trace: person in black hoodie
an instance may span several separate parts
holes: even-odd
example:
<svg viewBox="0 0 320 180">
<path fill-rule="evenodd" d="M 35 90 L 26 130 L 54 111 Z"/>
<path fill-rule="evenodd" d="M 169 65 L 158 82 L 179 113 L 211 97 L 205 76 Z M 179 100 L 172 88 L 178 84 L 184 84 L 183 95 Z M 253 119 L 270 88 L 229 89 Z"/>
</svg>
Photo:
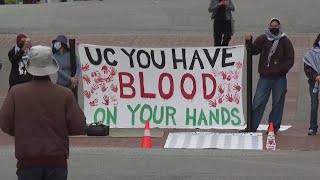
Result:
<svg viewBox="0 0 320 180">
<path fill-rule="evenodd" d="M 16 45 L 8 52 L 8 56 L 12 66 L 9 78 L 9 83 L 10 87 L 9 90 L 15 85 L 31 81 L 32 79 L 32 75 L 27 72 L 26 67 L 27 56 L 28 52 L 31 47 L 31 43 L 29 38 L 27 38 L 27 36 L 23 34 L 19 34 L 17 37 L 16 41 Z"/>
</svg>

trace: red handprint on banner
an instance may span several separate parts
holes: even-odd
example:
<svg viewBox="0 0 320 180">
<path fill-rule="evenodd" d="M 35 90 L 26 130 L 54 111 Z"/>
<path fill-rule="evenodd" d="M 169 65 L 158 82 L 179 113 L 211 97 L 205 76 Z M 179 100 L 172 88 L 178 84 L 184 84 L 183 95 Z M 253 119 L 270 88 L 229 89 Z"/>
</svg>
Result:
<svg viewBox="0 0 320 180">
<path fill-rule="evenodd" d="M 111 87 L 110 87 L 113 92 L 117 92 L 118 91 L 118 87 L 113 84 L 112 83 Z"/>
<path fill-rule="evenodd" d="M 235 65 L 236 63 L 236 68 L 239 69 L 241 69 L 243 65 L 241 62 L 236 62 Z"/>
<path fill-rule="evenodd" d="M 218 102 L 220 105 L 223 101 L 223 99 L 224 95 L 220 94 L 218 96 Z"/>
<path fill-rule="evenodd" d="M 223 94 L 224 92 L 224 88 L 223 90 L 221 83 L 218 87 L 218 92 L 219 90 L 220 94 Z"/>
<path fill-rule="evenodd" d="M 110 75 L 113 76 L 115 76 L 117 71 L 116 70 L 115 68 L 111 67 L 110 70 L 111 68 L 110 73 Z"/>
<path fill-rule="evenodd" d="M 220 75 L 220 72 L 218 70 L 214 69 L 211 70 L 211 71 L 214 76 L 216 77 Z"/>
<path fill-rule="evenodd" d="M 91 77 L 101 77 L 101 74 L 97 71 L 91 73 Z"/>
<path fill-rule="evenodd" d="M 113 81 L 113 76 L 109 75 L 108 77 L 103 80 L 106 80 L 104 81 L 108 83 L 112 81 Z"/>
<path fill-rule="evenodd" d="M 235 94 L 234 97 L 234 102 L 237 104 L 241 103 L 240 102 L 240 98 L 238 94 Z"/>
<path fill-rule="evenodd" d="M 98 99 L 96 97 L 96 99 L 90 102 L 89 101 L 90 106 L 97 106 L 98 104 Z"/>
<path fill-rule="evenodd" d="M 105 102 L 101 102 L 105 105 L 108 106 L 110 104 L 110 100 L 109 96 L 106 95 L 103 97 L 104 101 Z"/>
<path fill-rule="evenodd" d="M 91 89 L 91 94 L 93 94 L 99 87 L 96 83 Z"/>
<path fill-rule="evenodd" d="M 106 83 L 101 83 L 100 85 L 102 93 L 103 92 L 104 92 L 109 88 L 106 87 Z"/>
<path fill-rule="evenodd" d="M 236 81 L 239 77 L 239 71 L 237 70 L 235 70 L 234 74 L 234 78 Z"/>
<path fill-rule="evenodd" d="M 226 97 L 227 102 L 233 102 L 233 95 L 232 94 L 228 94 Z"/>
<path fill-rule="evenodd" d="M 221 74 L 223 80 L 226 80 L 227 76 L 227 73 L 224 71 L 222 71 Z"/>
<path fill-rule="evenodd" d="M 210 100 L 207 102 L 209 102 L 209 106 L 212 107 L 216 107 L 217 105 L 217 100 L 215 99 L 214 101 Z"/>
<path fill-rule="evenodd" d="M 100 77 L 96 77 L 98 78 L 94 79 L 94 82 L 97 84 L 99 84 L 103 82 L 104 80 L 104 79 Z"/>
<path fill-rule="evenodd" d="M 87 63 L 86 65 L 82 65 L 82 71 L 88 71 L 89 69 L 89 64 Z"/>
<path fill-rule="evenodd" d="M 233 89 L 239 92 L 241 91 L 241 86 L 237 84 L 236 83 L 233 87 Z"/>
<path fill-rule="evenodd" d="M 100 69 L 102 70 L 104 74 L 107 74 L 109 71 L 108 67 L 105 65 Z"/>
<path fill-rule="evenodd" d="M 85 90 L 83 93 L 86 98 L 89 99 L 90 99 L 91 95 L 90 91 Z"/>
<path fill-rule="evenodd" d="M 84 75 L 83 78 L 88 85 L 92 83 L 91 82 L 90 78 L 86 75 Z"/>
<path fill-rule="evenodd" d="M 228 81 L 232 80 L 233 74 L 232 70 L 231 73 L 230 71 L 226 78 L 227 80 Z"/>
</svg>

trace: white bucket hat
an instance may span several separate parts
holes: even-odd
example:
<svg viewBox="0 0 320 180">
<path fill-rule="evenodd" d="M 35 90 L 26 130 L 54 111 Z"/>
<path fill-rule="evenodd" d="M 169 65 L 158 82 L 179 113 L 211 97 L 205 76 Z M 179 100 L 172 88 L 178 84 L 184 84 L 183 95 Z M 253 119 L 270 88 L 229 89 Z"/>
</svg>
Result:
<svg viewBox="0 0 320 180">
<path fill-rule="evenodd" d="M 27 63 L 27 70 L 31 75 L 38 76 L 45 76 L 53 74 L 57 72 L 59 68 L 59 66 L 52 53 L 52 49 L 50 47 L 39 45 L 35 46 L 33 46 L 30 50 L 29 55 L 29 59 Z"/>
</svg>

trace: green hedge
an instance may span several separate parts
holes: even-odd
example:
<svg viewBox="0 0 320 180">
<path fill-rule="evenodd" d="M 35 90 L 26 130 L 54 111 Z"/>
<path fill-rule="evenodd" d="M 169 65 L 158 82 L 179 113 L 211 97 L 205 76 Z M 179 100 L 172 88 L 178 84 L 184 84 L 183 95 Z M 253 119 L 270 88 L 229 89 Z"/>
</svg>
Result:
<svg viewBox="0 0 320 180">
<path fill-rule="evenodd" d="M 5 4 L 16 4 L 16 0 L 4 0 Z"/>
</svg>

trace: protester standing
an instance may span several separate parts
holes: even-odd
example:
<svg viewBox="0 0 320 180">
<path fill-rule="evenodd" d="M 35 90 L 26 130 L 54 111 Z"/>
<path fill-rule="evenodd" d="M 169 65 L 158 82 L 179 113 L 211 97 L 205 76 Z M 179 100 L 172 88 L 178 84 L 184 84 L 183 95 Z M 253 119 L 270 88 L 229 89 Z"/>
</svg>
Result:
<svg viewBox="0 0 320 180">
<path fill-rule="evenodd" d="M 9 82 L 10 88 L 17 84 L 28 82 L 32 80 L 32 75 L 28 73 L 26 69 L 27 57 L 30 48 L 32 47 L 30 39 L 27 36 L 23 34 L 19 34 L 16 39 L 16 44 L 8 53 L 8 57 L 12 65 L 11 70 L 9 77 Z"/>
<path fill-rule="evenodd" d="M 264 113 L 267 102 L 272 91 L 272 109 L 269 115 L 268 121 L 274 123 L 274 131 L 277 132 L 280 128 L 282 119 L 285 100 L 287 89 L 287 80 L 286 76 L 287 74 L 294 64 L 294 49 L 292 43 L 283 31 L 282 26 L 279 19 L 273 18 L 269 23 L 265 33 L 256 38 L 252 46 L 252 54 L 256 55 L 260 54 L 258 69 L 260 75 L 255 95 L 253 100 L 252 111 L 252 130 L 245 129 L 245 131 L 255 132 L 259 126 Z M 244 39 L 248 41 L 252 40 L 252 35 L 248 33 Z"/>
<path fill-rule="evenodd" d="M 60 68 L 58 72 L 57 84 L 67 87 L 72 90 L 72 91 L 77 100 L 78 98 L 78 94 L 77 96 L 78 90 L 78 82 L 81 72 L 80 62 L 78 58 L 72 59 L 70 57 L 70 49 L 68 46 L 68 41 L 67 37 L 63 35 L 58 35 L 55 40 L 52 41 L 53 47 L 54 56 L 58 63 Z M 73 75 L 72 72 L 76 72 Z"/>
<path fill-rule="evenodd" d="M 69 156 L 69 139 L 68 135 L 79 135 L 84 134 L 85 124 L 85 117 L 71 91 L 64 87 L 52 83 L 49 76 L 57 72 L 59 67 L 53 56 L 51 48 L 43 46 L 33 46 L 30 51 L 30 58 L 27 65 L 27 71 L 34 76 L 32 81 L 30 82 L 14 86 L 8 93 L 0 111 L 0 127 L 2 131 L 14 137 L 15 141 L 15 155 L 17 159 L 17 174 L 19 180 L 66 180 L 68 172 L 67 165 L 67 160 Z"/>
<path fill-rule="evenodd" d="M 213 19 L 213 26 L 214 42 L 214 46 L 228 46 L 230 41 L 233 34 L 233 22 L 232 11 L 235 11 L 235 7 L 232 1 L 233 0 L 211 0 L 208 10 L 208 11 L 213 14 L 211 15 L 211 19 Z"/>
<path fill-rule="evenodd" d="M 308 135 L 316 135 L 317 133 L 318 125 L 317 120 L 318 116 L 319 96 L 320 71 L 320 34 L 319 34 L 314 43 L 313 48 L 310 49 L 305 55 L 303 59 L 304 63 L 304 69 L 305 73 L 308 78 L 309 87 L 309 91 L 311 99 L 311 107 L 310 120 L 310 124 L 309 128 Z"/>
</svg>

